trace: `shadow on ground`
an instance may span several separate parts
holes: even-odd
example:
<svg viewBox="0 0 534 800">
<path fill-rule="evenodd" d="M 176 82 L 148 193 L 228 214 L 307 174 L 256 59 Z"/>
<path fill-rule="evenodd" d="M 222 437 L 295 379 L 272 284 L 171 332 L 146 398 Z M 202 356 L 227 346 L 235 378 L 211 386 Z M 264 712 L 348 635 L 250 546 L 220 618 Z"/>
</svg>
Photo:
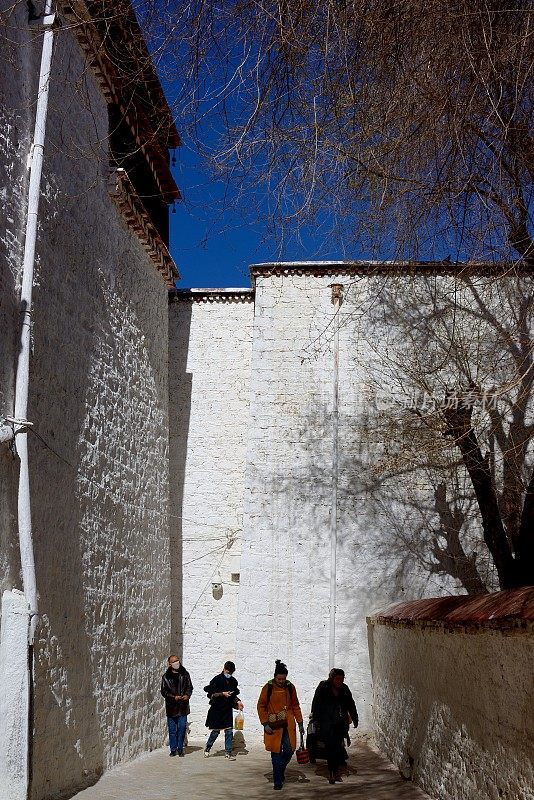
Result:
<svg viewBox="0 0 534 800">
<path fill-rule="evenodd" d="M 77 800 L 143 800 L 183 800 L 185 791 L 188 800 L 249 800 L 260 800 L 271 790 L 272 782 L 269 754 L 259 746 L 237 751 L 235 762 L 222 758 L 224 751 L 220 746 L 209 759 L 204 758 L 200 741 L 189 745 L 184 759 L 170 759 L 166 750 L 159 750 L 106 774 L 96 785 L 76 795 Z M 298 765 L 294 758 L 287 769 L 285 786 L 279 796 L 291 800 L 327 797 L 353 797 L 363 800 L 427 800 L 428 796 L 410 782 L 404 781 L 384 757 L 375 752 L 365 743 L 356 742 L 349 748 L 349 761 L 342 773 L 342 783 L 328 785 L 326 764 L 320 761 L 315 764 Z"/>
</svg>

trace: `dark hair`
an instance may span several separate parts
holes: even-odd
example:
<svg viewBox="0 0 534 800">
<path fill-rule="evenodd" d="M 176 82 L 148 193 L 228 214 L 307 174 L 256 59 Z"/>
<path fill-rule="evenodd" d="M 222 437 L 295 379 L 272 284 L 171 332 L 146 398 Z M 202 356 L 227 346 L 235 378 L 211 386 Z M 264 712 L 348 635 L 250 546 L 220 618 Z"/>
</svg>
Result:
<svg viewBox="0 0 534 800">
<path fill-rule="evenodd" d="M 288 673 L 288 669 L 286 665 L 279 659 L 278 658 L 275 662 L 275 667 L 274 676 L 281 674 L 287 675 Z"/>
<path fill-rule="evenodd" d="M 235 672 L 235 664 L 231 661 L 226 661 L 224 665 L 224 669 L 230 672 Z"/>
<path fill-rule="evenodd" d="M 334 668 L 330 670 L 329 676 L 329 680 L 331 680 L 336 677 L 338 676 L 345 677 L 345 674 L 343 670 L 338 668 Z"/>
</svg>

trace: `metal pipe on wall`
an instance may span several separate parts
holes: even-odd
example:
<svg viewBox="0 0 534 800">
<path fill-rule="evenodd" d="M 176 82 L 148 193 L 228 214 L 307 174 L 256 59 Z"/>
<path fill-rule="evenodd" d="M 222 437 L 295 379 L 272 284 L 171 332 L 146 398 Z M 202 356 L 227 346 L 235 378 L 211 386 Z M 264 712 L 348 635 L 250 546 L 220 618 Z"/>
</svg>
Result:
<svg viewBox="0 0 534 800">
<path fill-rule="evenodd" d="M 17 452 L 19 459 L 18 518 L 19 541 L 24 592 L 31 616 L 28 642 L 32 645 L 37 623 L 38 604 L 32 530 L 28 448 L 27 415 L 31 342 L 32 294 L 34 276 L 35 250 L 37 234 L 38 215 L 49 91 L 49 86 L 53 49 L 55 16 L 52 12 L 52 0 L 47 0 L 43 16 L 38 22 L 44 30 L 39 79 L 34 134 L 29 159 L 29 186 L 20 300 L 21 328 L 15 386 L 14 429 Z"/>
<path fill-rule="evenodd" d="M 329 637 L 329 670 L 335 666 L 336 626 L 336 600 L 337 578 L 337 506 L 338 484 L 338 443 L 339 419 L 339 313 L 343 298 L 343 284 L 331 284 L 332 302 L 334 306 L 333 371 L 333 399 L 332 422 L 332 489 L 330 523 L 330 614 Z"/>
</svg>

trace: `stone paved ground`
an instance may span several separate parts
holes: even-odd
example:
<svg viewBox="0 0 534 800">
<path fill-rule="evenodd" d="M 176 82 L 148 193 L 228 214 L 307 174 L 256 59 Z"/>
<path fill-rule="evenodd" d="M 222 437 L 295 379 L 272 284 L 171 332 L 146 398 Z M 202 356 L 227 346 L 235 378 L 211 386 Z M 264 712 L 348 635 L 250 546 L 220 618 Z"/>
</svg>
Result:
<svg viewBox="0 0 534 800">
<path fill-rule="evenodd" d="M 319 761 L 314 765 L 299 766 L 294 757 L 286 771 L 286 782 L 282 791 L 273 794 L 269 754 L 256 743 L 248 750 L 245 744 L 235 747 L 236 762 L 226 761 L 222 748 L 217 741 L 209 760 L 203 757 L 202 741 L 191 742 L 184 758 L 170 758 L 167 750 L 158 750 L 124 766 L 110 771 L 96 785 L 77 794 L 75 800 L 223 800 L 256 800 L 267 797 L 279 797 L 285 800 L 304 800 L 334 796 L 338 798 L 357 798 L 361 800 L 429 800 L 428 796 L 411 783 L 403 780 L 390 764 L 363 742 L 353 743 L 349 749 L 350 759 L 343 775 L 343 782 L 332 786 L 327 783 L 325 761 Z"/>
</svg>

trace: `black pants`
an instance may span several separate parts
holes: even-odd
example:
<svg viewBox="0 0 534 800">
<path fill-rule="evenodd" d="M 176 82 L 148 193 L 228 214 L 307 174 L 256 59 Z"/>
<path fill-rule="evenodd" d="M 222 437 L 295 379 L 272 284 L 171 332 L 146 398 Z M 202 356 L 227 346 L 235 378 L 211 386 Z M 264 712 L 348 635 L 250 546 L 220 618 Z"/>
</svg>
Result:
<svg viewBox="0 0 534 800">
<path fill-rule="evenodd" d="M 343 738 L 336 736 L 331 736 L 325 744 L 326 748 L 326 755 L 328 768 L 330 772 L 337 772 L 340 766 L 345 760 L 345 754 L 343 742 Z"/>
</svg>

